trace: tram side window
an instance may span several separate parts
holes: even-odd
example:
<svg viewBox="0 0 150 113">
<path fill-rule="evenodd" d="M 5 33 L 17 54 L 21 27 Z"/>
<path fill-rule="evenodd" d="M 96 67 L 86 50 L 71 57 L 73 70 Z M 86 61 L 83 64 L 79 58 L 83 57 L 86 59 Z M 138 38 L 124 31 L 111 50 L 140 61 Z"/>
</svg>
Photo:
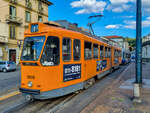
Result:
<svg viewBox="0 0 150 113">
<path fill-rule="evenodd" d="M 106 46 L 105 51 L 105 58 L 109 57 L 108 56 L 108 48 Z"/>
<path fill-rule="evenodd" d="M 119 57 L 119 51 L 117 51 L 117 57 Z"/>
<path fill-rule="evenodd" d="M 85 59 L 91 59 L 92 57 L 92 43 L 88 42 L 85 42 L 84 45 L 84 55 Z"/>
<path fill-rule="evenodd" d="M 93 46 L 93 55 L 94 59 L 98 59 L 98 46 L 99 45 L 95 44 Z"/>
<path fill-rule="evenodd" d="M 59 64 L 60 60 L 59 61 L 60 57 L 60 55 L 59 52 L 60 54 L 59 50 L 60 52 L 59 47 L 59 38 L 53 36 L 49 36 L 45 45 L 41 60 L 41 64 L 44 66 L 54 66 Z"/>
<path fill-rule="evenodd" d="M 81 52 L 81 45 L 80 40 L 75 39 L 73 43 L 74 44 L 73 47 L 74 52 L 73 50 L 74 59 L 75 61 L 79 61 L 80 60 Z"/>
<path fill-rule="evenodd" d="M 100 58 L 103 59 L 104 55 L 104 46 L 100 46 Z"/>
<path fill-rule="evenodd" d="M 70 61 L 71 59 L 71 40 L 68 38 L 64 38 L 63 41 L 62 53 L 63 55 L 63 61 Z"/>
<path fill-rule="evenodd" d="M 117 57 L 117 51 L 115 49 L 114 54 L 114 56 Z"/>
<path fill-rule="evenodd" d="M 118 50 L 115 51 L 115 56 L 118 57 Z"/>
<path fill-rule="evenodd" d="M 119 57 L 121 57 L 121 51 L 119 51 Z"/>
<path fill-rule="evenodd" d="M 108 56 L 110 59 L 111 55 L 111 50 L 112 49 L 108 48 Z"/>
</svg>

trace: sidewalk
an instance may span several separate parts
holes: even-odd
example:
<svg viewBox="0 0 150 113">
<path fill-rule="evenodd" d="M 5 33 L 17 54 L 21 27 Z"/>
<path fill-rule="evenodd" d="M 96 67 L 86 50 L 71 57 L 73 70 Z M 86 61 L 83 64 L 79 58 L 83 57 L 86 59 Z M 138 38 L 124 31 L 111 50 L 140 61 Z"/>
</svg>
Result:
<svg viewBox="0 0 150 113">
<path fill-rule="evenodd" d="M 102 93 L 97 96 L 95 100 L 91 102 L 88 106 L 81 111 L 81 113 L 150 113 L 150 67 L 150 63 L 143 63 L 143 78 L 144 84 L 142 87 L 141 95 L 142 103 L 140 104 L 136 104 L 132 102 L 133 94 L 133 83 L 135 80 L 135 64 L 133 63 L 129 65 L 119 77 L 119 78 L 112 82 L 111 86 L 108 86 Z"/>
</svg>

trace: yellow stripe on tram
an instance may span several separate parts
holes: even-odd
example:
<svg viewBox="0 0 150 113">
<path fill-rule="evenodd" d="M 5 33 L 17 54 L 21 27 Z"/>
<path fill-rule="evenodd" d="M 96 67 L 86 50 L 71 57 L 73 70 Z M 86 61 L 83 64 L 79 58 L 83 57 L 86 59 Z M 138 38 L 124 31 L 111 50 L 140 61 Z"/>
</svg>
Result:
<svg viewBox="0 0 150 113">
<path fill-rule="evenodd" d="M 13 92 L 12 92 L 8 94 L 1 96 L 0 97 L 0 101 L 4 100 L 13 96 L 20 94 L 20 92 L 19 91 L 15 91 Z"/>
</svg>

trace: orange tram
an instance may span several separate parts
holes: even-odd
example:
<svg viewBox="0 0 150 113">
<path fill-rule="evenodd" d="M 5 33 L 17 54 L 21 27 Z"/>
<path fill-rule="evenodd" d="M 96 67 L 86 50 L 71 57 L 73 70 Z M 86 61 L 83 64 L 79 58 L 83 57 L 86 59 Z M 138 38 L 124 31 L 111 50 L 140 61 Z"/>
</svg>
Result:
<svg viewBox="0 0 150 113">
<path fill-rule="evenodd" d="M 69 30 L 59 27 L 57 27 L 42 23 L 31 23 L 28 30 L 25 31 L 24 38 L 25 36 L 22 52 L 20 63 L 21 65 L 21 83 L 20 90 L 24 96 L 28 99 L 45 99 L 57 97 L 65 95 L 76 91 L 82 89 L 87 88 L 90 83 L 94 83 L 95 78 L 99 79 L 107 74 L 112 72 L 112 70 L 118 68 L 121 63 L 121 49 L 99 40 L 83 34 L 78 32 Z"/>
</svg>

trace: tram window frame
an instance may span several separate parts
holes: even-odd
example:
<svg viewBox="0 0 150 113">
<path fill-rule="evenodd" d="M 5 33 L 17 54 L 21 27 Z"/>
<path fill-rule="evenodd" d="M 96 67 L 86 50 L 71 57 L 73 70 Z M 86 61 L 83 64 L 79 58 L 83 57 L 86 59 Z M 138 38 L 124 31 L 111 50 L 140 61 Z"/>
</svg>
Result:
<svg viewBox="0 0 150 113">
<path fill-rule="evenodd" d="M 40 62 L 42 66 L 58 66 L 60 64 L 60 38 L 55 36 L 48 36 L 43 49 L 44 48 L 41 56 Z M 52 39 L 58 39 L 58 42 L 54 44 L 57 44 L 59 46 L 55 47 L 57 49 L 59 50 L 57 51 L 58 53 L 56 53 L 56 56 L 53 56 L 53 59 L 55 59 L 57 57 L 57 63 L 55 62 L 52 63 L 52 61 L 51 61 L 51 65 L 49 61 L 49 65 L 48 64 L 47 65 L 46 64 L 44 65 L 42 62 L 44 62 L 42 61 L 44 59 L 45 56 L 44 56 L 44 52 L 48 52 L 48 50 L 46 49 L 46 45 L 50 39 L 52 43 Z M 54 45 L 53 46 L 52 45 L 50 46 L 51 47 L 51 49 L 54 49 Z M 50 57 L 47 57 L 47 58 L 50 58 Z M 54 55 L 53 53 L 52 54 Z M 47 47 L 48 48 L 48 47 Z M 50 49 L 50 48 L 49 48 Z M 46 50 L 45 49 L 46 49 Z M 49 51 L 50 52 L 50 51 Z M 54 52 L 54 51 L 53 51 Z M 55 51 L 56 52 L 56 51 Z M 48 59 L 47 60 L 48 60 Z"/>
<path fill-rule="evenodd" d="M 99 54 L 98 54 L 99 48 L 98 48 L 98 44 L 93 44 L 93 57 L 94 59 L 98 59 Z M 97 51 L 94 51 L 94 48 L 96 48 L 97 49 Z M 94 47 L 95 46 L 95 47 Z M 96 47 L 97 46 L 97 47 Z M 96 52 L 96 53 L 95 52 Z"/>
<path fill-rule="evenodd" d="M 92 42 L 85 41 L 84 44 L 84 59 L 87 60 L 93 59 L 92 58 Z M 88 52 L 88 54 L 85 50 L 86 45 L 87 47 L 86 43 L 89 44 L 88 47 L 89 50 L 87 50 Z M 86 56 L 87 54 L 87 58 Z"/>
<path fill-rule="evenodd" d="M 74 59 L 74 61 L 80 61 L 81 58 L 81 41 L 79 39 L 75 39 L 73 40 L 73 59 Z M 79 46 L 79 50 L 77 50 L 77 48 L 75 48 L 75 41 L 80 41 L 78 42 L 79 45 L 78 45 Z M 77 53 L 77 51 L 80 51 Z M 77 59 L 76 57 L 78 57 Z M 79 54 L 78 54 L 79 53 Z"/>
<path fill-rule="evenodd" d="M 64 62 L 66 62 L 71 61 L 72 57 L 72 40 L 70 38 L 66 37 L 65 36 L 62 40 L 62 58 Z M 69 46 L 70 44 L 69 51 L 68 50 L 69 54 L 67 53 L 69 55 L 68 59 L 64 59 L 64 49 L 63 51 L 64 44 L 64 40 L 67 40 L 65 39 L 70 40 L 69 44 L 70 42 Z M 66 44 L 67 45 L 68 47 L 68 44 Z M 67 47 L 66 48 L 68 49 Z M 66 51 L 67 51 L 67 50 L 66 49 Z M 67 57 L 66 56 L 66 58 L 67 58 Z"/>
<path fill-rule="evenodd" d="M 100 59 L 103 59 L 104 57 L 104 46 L 102 45 L 100 45 Z"/>
</svg>

